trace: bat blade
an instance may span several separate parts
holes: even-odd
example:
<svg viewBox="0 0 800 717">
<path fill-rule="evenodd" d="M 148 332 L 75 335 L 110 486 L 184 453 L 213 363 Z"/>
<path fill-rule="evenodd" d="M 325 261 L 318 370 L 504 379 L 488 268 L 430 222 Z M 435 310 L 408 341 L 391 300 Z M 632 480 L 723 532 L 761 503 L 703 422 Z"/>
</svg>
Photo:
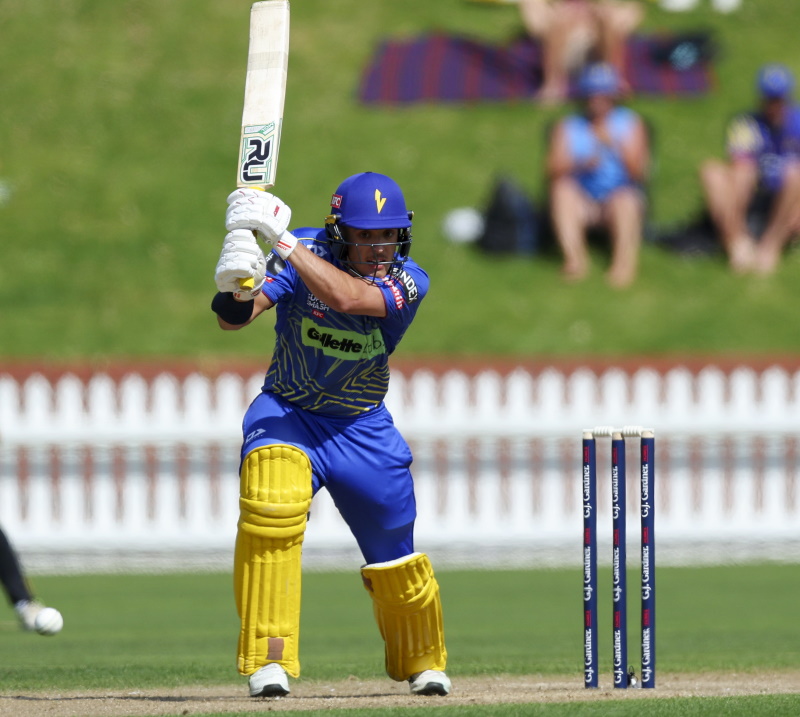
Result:
<svg viewBox="0 0 800 717">
<path fill-rule="evenodd" d="M 237 179 L 237 186 L 266 190 L 274 186 L 276 178 L 288 68 L 290 13 L 288 0 L 264 0 L 251 5 L 248 54 Z M 254 285 L 253 279 L 239 279 L 239 285 L 242 290 L 252 289 Z"/>
<path fill-rule="evenodd" d="M 276 177 L 283 116 L 288 66 L 290 13 L 288 0 L 264 0 L 251 6 L 249 43 L 237 181 L 237 187 L 248 187 L 266 190 L 274 186 Z"/>
</svg>

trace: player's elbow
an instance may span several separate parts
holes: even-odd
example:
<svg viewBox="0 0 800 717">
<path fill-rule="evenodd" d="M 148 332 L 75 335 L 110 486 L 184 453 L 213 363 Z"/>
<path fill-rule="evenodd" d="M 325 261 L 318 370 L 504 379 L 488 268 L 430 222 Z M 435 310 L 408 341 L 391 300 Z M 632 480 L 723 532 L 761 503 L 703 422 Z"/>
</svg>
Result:
<svg viewBox="0 0 800 717">
<path fill-rule="evenodd" d="M 218 316 L 217 317 L 218 325 L 222 330 L 227 331 L 234 331 L 242 329 L 248 323 L 238 324 L 231 324 L 227 322 Z"/>
<path fill-rule="evenodd" d="M 359 296 L 351 296 L 340 296 L 332 297 L 328 304 L 331 309 L 336 312 L 348 314 L 357 314 L 362 313 L 363 303 Z"/>
<path fill-rule="evenodd" d="M 371 316 L 379 318 L 385 318 L 386 314 L 386 306 L 379 294 L 378 297 L 358 295 L 356 296 L 341 296 L 334 299 L 330 302 L 326 302 L 331 309 L 340 313 L 355 315 Z"/>
</svg>

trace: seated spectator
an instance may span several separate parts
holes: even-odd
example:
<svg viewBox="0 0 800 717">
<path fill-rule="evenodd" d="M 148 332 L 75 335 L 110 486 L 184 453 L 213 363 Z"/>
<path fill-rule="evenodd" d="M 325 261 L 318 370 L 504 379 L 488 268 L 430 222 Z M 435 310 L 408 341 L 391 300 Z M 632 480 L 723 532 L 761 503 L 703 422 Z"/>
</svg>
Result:
<svg viewBox="0 0 800 717">
<path fill-rule="evenodd" d="M 529 35 L 541 41 L 542 49 L 543 82 L 538 96 L 543 102 L 554 103 L 560 102 L 567 98 L 570 75 L 581 70 L 589 62 L 602 61 L 612 65 L 617 71 L 625 89 L 624 68 L 626 40 L 643 19 L 643 9 L 638 3 L 622 0 L 519 0 L 522 21 Z"/>
<path fill-rule="evenodd" d="M 564 259 L 563 274 L 567 280 L 581 280 L 587 276 L 590 266 L 587 244 L 587 229 L 600 226 L 610 234 L 612 259 L 606 278 L 614 288 L 623 288 L 632 283 L 636 276 L 646 202 L 642 187 L 648 171 L 650 154 L 648 133 L 642 118 L 632 110 L 617 103 L 620 87 L 619 75 L 610 65 L 601 63 L 588 66 L 580 77 L 579 90 L 583 106 L 581 112 L 569 115 L 557 124 L 552 135 L 546 161 L 550 185 L 550 212 L 553 228 Z"/>
<path fill-rule="evenodd" d="M 708 210 L 733 271 L 740 273 L 752 271 L 765 275 L 774 272 L 778 265 L 783 248 L 800 229 L 800 108 L 791 101 L 794 79 L 789 70 L 781 65 L 772 64 L 761 67 L 757 77 L 757 87 L 761 106 L 755 111 L 739 115 L 730 123 L 727 134 L 728 161 L 709 159 L 700 166 L 700 178 Z M 767 226 L 756 237 L 748 224 L 748 214 L 765 214 Z"/>
</svg>

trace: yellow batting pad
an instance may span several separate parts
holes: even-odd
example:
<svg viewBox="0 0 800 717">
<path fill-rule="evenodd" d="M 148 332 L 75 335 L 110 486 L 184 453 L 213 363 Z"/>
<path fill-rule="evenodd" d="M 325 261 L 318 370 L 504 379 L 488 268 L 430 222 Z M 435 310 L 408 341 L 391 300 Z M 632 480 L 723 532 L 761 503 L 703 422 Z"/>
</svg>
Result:
<svg viewBox="0 0 800 717">
<path fill-rule="evenodd" d="M 395 681 L 405 681 L 412 675 L 425 670 L 445 670 L 447 655 L 444 642 L 443 620 L 439 588 L 428 556 L 423 553 L 414 553 L 397 560 L 364 566 L 361 572 L 365 586 L 372 597 L 375 616 L 385 644 L 386 672 Z"/>
<path fill-rule="evenodd" d="M 249 675 L 270 662 L 278 662 L 292 677 L 298 677 L 300 668 L 298 654 L 301 589 L 301 553 L 308 512 L 312 497 L 311 466 L 306 454 L 291 445 L 273 445 L 252 450 L 243 461 L 240 488 L 240 515 L 234 561 L 234 593 L 241 622 L 237 667 L 241 674 Z"/>
</svg>

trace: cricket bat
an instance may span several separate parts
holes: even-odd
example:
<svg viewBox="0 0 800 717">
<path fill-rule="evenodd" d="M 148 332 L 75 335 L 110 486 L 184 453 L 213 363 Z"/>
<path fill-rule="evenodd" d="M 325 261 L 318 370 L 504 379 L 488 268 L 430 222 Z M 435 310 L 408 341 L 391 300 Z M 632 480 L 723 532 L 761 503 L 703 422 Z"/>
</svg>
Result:
<svg viewBox="0 0 800 717">
<path fill-rule="evenodd" d="M 264 0 L 252 4 L 250 14 L 248 59 L 247 64 L 237 180 L 237 187 L 248 187 L 266 191 L 275 185 L 287 79 L 290 29 L 290 9 L 288 0 Z M 240 281 L 241 288 L 252 288 L 253 281 L 249 279 Z"/>
</svg>

